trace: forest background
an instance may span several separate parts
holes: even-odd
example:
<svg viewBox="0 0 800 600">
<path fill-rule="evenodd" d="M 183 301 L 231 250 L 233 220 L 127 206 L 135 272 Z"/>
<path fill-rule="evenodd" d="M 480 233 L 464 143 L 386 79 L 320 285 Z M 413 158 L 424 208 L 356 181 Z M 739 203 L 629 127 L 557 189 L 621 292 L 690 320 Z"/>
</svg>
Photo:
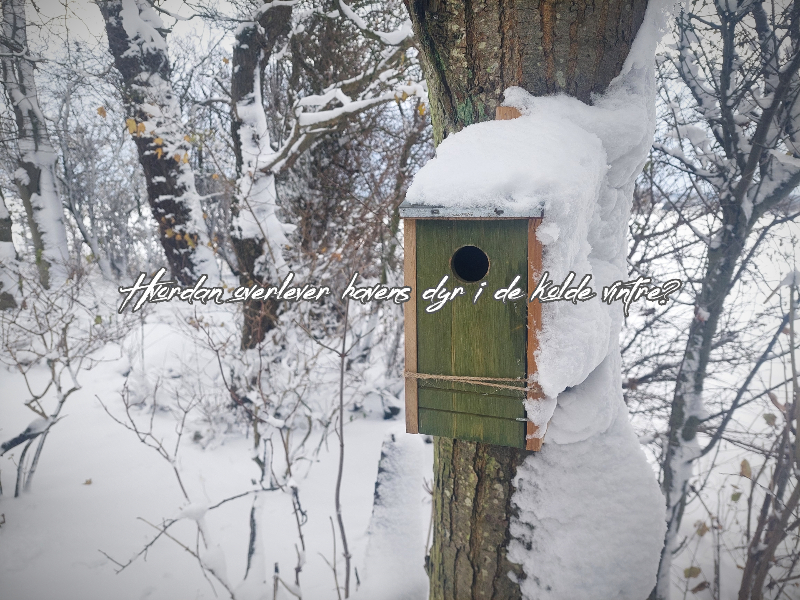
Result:
<svg viewBox="0 0 800 600">
<path fill-rule="evenodd" d="M 403 433 L 403 310 L 395 304 L 343 302 L 338 295 L 357 271 L 363 285 L 402 286 L 402 233 L 397 209 L 417 170 L 435 154 L 427 90 L 406 5 L 399 2 L 151 2 L 144 0 L 39 3 L 5 0 L 0 41 L 5 96 L 0 115 L 0 382 L 0 589 L 13 589 L 15 598 L 86 597 L 384 598 L 387 590 L 425 598 L 431 537 L 431 444 Z M 656 59 L 658 118 L 653 148 L 633 195 L 628 259 L 631 276 L 685 282 L 668 305 L 635 304 L 623 328 L 621 372 L 625 404 L 667 500 L 668 532 L 655 597 L 800 598 L 800 498 L 795 318 L 800 168 L 800 6 L 790 1 L 686 1 L 672 18 Z M 335 294 L 309 304 L 253 301 L 219 307 L 167 303 L 120 314 L 118 289 L 164 266 L 185 286 L 208 274 L 209 285 L 277 284 L 291 270 L 299 282 L 329 286 Z"/>
</svg>

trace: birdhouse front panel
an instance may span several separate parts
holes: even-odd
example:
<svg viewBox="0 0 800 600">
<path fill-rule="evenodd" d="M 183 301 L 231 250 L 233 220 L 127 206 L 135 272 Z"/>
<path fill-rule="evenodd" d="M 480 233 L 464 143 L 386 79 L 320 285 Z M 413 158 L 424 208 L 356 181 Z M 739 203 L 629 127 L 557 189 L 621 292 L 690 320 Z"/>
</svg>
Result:
<svg viewBox="0 0 800 600">
<path fill-rule="evenodd" d="M 531 368 L 531 312 L 527 300 L 531 268 L 530 242 L 535 240 L 534 219 L 419 218 L 406 220 L 406 282 L 414 288 L 414 302 L 406 306 L 407 369 L 411 372 L 406 383 L 408 431 L 521 448 L 532 448 L 526 437 L 532 424 L 526 423 L 524 382 Z M 509 286 L 515 278 L 524 296 L 514 301 L 494 300 L 495 291 Z M 477 385 L 463 379 L 479 377 L 485 381 Z M 464 288 L 463 294 L 452 296 L 456 287 Z"/>
</svg>

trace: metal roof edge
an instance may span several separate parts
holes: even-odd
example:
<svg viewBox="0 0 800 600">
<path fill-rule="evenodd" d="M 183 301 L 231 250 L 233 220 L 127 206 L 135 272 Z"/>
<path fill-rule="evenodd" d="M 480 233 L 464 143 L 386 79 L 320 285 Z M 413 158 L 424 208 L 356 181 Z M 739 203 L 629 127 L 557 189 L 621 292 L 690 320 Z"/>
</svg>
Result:
<svg viewBox="0 0 800 600">
<path fill-rule="evenodd" d="M 423 204 L 414 204 L 404 201 L 399 207 L 400 218 L 409 218 L 413 219 L 424 218 L 537 218 L 543 217 L 543 210 L 542 206 L 536 207 L 513 208 L 494 206 L 474 206 L 470 207 L 460 206 L 439 206 Z"/>
</svg>

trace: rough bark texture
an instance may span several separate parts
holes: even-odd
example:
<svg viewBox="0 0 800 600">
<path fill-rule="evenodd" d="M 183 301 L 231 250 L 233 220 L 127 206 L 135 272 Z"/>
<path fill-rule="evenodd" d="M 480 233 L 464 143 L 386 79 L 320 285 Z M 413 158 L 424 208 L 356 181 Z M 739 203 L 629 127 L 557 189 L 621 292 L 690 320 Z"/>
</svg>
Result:
<svg viewBox="0 0 800 600">
<path fill-rule="evenodd" d="M 647 0 L 492 0 L 459 2 L 439 0 L 412 0 L 409 6 L 429 87 L 435 144 L 466 125 L 494 118 L 495 107 L 501 104 L 503 90 L 511 86 L 520 86 L 535 95 L 567 94 L 590 104 L 593 93 L 602 93 L 620 71 L 644 15 Z"/>
<path fill-rule="evenodd" d="M 480 1 L 410 0 L 408 4 L 428 83 L 435 144 L 469 124 L 494 119 L 495 108 L 502 103 L 502 93 L 509 86 L 520 86 L 535 95 L 565 93 L 591 104 L 593 94 L 602 93 L 620 71 L 644 16 L 647 0 L 488 0 Z M 431 600 L 519 599 L 521 570 L 505 558 L 512 510 L 513 479 L 517 468 L 529 453 L 523 450 L 441 438 L 435 438 L 434 539 L 430 558 Z"/>
<path fill-rule="evenodd" d="M 241 133 L 244 123 L 237 110 L 240 105 L 253 99 L 255 81 L 262 81 L 256 75 L 262 72 L 279 39 L 286 37 L 290 31 L 292 8 L 287 6 L 279 6 L 265 11 L 257 23 L 244 24 L 238 32 L 233 50 L 231 90 L 231 129 L 236 160 L 237 178 L 243 176 L 243 158 Z M 277 302 L 271 299 L 266 301 L 248 299 L 243 303 L 244 319 L 242 333 L 242 349 L 255 348 L 264 338 L 267 332 L 273 328 L 277 314 Z M 237 257 L 240 285 L 251 286 L 255 283 L 266 284 L 256 273 L 256 263 L 265 251 L 263 239 L 242 236 L 240 232 L 233 229 L 231 239 Z M 233 217 L 246 208 L 240 206 L 237 198 L 232 205 Z"/>
<path fill-rule="evenodd" d="M 430 559 L 431 599 L 469 599 L 516 600 L 521 598 L 519 586 L 509 575 L 523 576 L 520 567 L 508 561 L 507 555 L 509 520 L 512 514 L 510 501 L 513 490 L 512 481 L 517 467 L 528 453 L 515 449 L 437 437 L 434 450 L 434 539 Z"/>
<path fill-rule="evenodd" d="M 197 220 L 192 214 L 192 203 L 197 202 L 192 171 L 186 163 L 190 146 L 177 131 L 171 131 L 172 135 L 144 129 L 133 133 L 145 178 L 149 205 L 158 224 L 160 241 L 165 253 L 172 275 L 183 285 L 193 284 L 201 274 L 196 249 L 199 244 L 207 244 L 207 233 L 197 226 Z M 177 102 L 170 85 L 171 68 L 165 41 L 162 47 L 156 43 L 145 43 L 140 36 L 132 40 L 123 26 L 123 3 L 119 0 L 106 0 L 97 2 L 105 21 L 109 48 L 116 67 L 122 78 L 122 94 L 129 116 L 137 127 L 147 122 L 165 122 L 177 120 L 174 112 Z M 161 113 L 155 116 L 147 112 L 150 106 L 158 107 Z M 167 32 L 157 30 L 163 39 Z"/>
</svg>

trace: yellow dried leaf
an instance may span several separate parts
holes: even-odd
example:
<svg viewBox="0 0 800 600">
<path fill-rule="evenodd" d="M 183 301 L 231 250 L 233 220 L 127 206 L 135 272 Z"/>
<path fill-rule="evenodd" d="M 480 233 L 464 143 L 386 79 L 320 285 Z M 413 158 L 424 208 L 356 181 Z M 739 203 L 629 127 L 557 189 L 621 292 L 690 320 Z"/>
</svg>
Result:
<svg viewBox="0 0 800 600">
<path fill-rule="evenodd" d="M 211 176 L 213 180 L 217 180 L 219 179 L 219 175 L 215 173 Z"/>
<path fill-rule="evenodd" d="M 107 113 L 106 109 L 102 106 L 101 106 L 97 108 L 97 114 L 104 118 L 106 118 L 107 117 Z"/>
<path fill-rule="evenodd" d="M 163 139 L 160 137 L 158 137 L 153 140 L 153 144 L 157 146 L 159 146 L 163 145 Z"/>
<path fill-rule="evenodd" d="M 158 147 L 160 148 L 156 148 L 155 153 L 158 159 L 161 159 L 163 152 L 162 148 Z"/>
<path fill-rule="evenodd" d="M 708 581 L 704 581 L 699 584 L 690 590 L 692 594 L 697 594 L 697 593 L 706 589 L 710 587 L 710 585 Z"/>
<path fill-rule="evenodd" d="M 192 141 L 189 135 L 184 135 L 184 141 L 189 142 L 191 142 Z"/>
<path fill-rule="evenodd" d="M 180 162 L 182 157 L 180 153 L 176 153 L 173 157 L 176 162 Z"/>
<path fill-rule="evenodd" d="M 180 233 L 176 233 L 178 234 L 175 234 L 175 240 L 177 241 L 181 241 L 183 239 L 181 234 Z"/>
<path fill-rule="evenodd" d="M 426 113 L 426 111 L 425 104 L 421 103 L 418 106 L 418 112 L 420 116 L 424 116 Z"/>
<path fill-rule="evenodd" d="M 165 231 L 165 237 L 170 238 L 174 236 L 175 234 L 173 230 L 173 229 L 170 228 Z"/>
<path fill-rule="evenodd" d="M 772 392 L 768 392 L 768 397 L 774 406 L 784 414 L 786 413 L 786 406 L 778 401 L 777 395 Z"/>
<path fill-rule="evenodd" d="M 222 60 L 224 64 L 229 64 L 229 62 L 230 62 L 228 58 L 224 57 L 223 56 Z"/>
<path fill-rule="evenodd" d="M 707 524 L 703 521 L 698 521 L 696 524 L 696 533 L 701 537 L 705 535 L 709 530 L 709 528 Z"/>
<path fill-rule="evenodd" d="M 182 162 L 185 164 L 189 162 L 189 155 L 187 152 L 183 157 Z"/>
<path fill-rule="evenodd" d="M 751 478 L 752 474 L 751 466 L 745 458 L 741 463 L 740 475 L 749 479 Z"/>
<path fill-rule="evenodd" d="M 137 127 L 136 125 L 136 121 L 132 118 L 127 118 L 126 121 L 126 125 L 129 133 L 132 134 L 136 133 Z"/>
<path fill-rule="evenodd" d="M 196 246 L 196 243 L 193 236 L 186 235 L 185 238 L 187 245 L 193 248 Z"/>
<path fill-rule="evenodd" d="M 684 569 L 684 575 L 686 579 L 697 577 L 701 574 L 701 569 L 697 566 L 692 566 Z"/>
<path fill-rule="evenodd" d="M 138 123 L 136 129 L 137 136 L 138 135 L 140 135 L 146 131 L 146 127 L 144 123 Z"/>
<path fill-rule="evenodd" d="M 203 219 L 208 219 L 208 214 L 204 212 L 203 213 L 202 215 Z"/>
</svg>

